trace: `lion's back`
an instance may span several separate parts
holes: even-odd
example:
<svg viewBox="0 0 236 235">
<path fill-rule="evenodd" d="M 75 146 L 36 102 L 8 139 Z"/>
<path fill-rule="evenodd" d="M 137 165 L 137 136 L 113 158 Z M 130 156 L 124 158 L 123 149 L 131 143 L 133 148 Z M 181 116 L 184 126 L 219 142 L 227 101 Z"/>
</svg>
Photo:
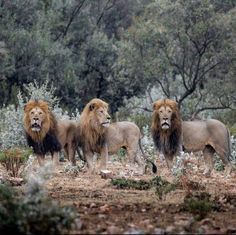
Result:
<svg viewBox="0 0 236 235">
<path fill-rule="evenodd" d="M 210 146 L 214 147 L 217 145 L 223 145 L 227 146 L 228 144 L 228 134 L 227 129 L 223 123 L 215 119 L 209 119 L 205 121 L 200 120 L 192 121 L 183 121 L 182 125 L 183 131 L 183 144 L 186 150 L 193 151 L 203 150 L 206 145 L 212 145 Z"/>
<path fill-rule="evenodd" d="M 125 147 L 131 143 L 129 142 L 137 142 L 141 136 L 140 130 L 138 126 L 135 123 L 127 121 L 123 121 L 121 122 L 116 122 L 111 124 L 108 128 L 106 138 L 110 154 L 111 153 L 115 153 L 119 148 L 124 146 Z"/>
</svg>

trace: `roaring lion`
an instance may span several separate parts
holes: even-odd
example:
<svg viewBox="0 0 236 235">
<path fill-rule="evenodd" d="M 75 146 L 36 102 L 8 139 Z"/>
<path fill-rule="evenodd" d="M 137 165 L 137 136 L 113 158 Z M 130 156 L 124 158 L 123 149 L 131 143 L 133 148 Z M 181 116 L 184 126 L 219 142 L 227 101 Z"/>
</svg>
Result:
<svg viewBox="0 0 236 235">
<path fill-rule="evenodd" d="M 151 131 L 154 143 L 157 149 L 164 154 L 168 167 L 171 168 L 173 163 L 173 157 L 181 151 L 193 152 L 202 151 L 206 165 L 207 166 L 204 173 L 209 176 L 213 168 L 213 158 L 214 152 L 218 154 L 223 162 L 226 166 L 226 173 L 230 174 L 232 167 L 229 158 L 231 154 L 229 132 L 225 125 L 221 122 L 215 119 L 211 119 L 204 121 L 182 121 L 177 102 L 169 99 L 161 99 L 153 103 L 153 110 Z"/>
<path fill-rule="evenodd" d="M 101 154 L 101 169 L 106 169 L 107 162 L 108 158 L 108 154 L 115 154 L 122 146 L 127 150 L 127 154 L 129 158 L 132 163 L 136 161 L 140 166 L 144 166 L 140 159 L 135 156 L 140 148 L 142 152 L 142 148 L 140 142 L 141 134 L 139 129 L 134 123 L 128 122 L 119 122 L 110 124 L 111 117 L 108 113 L 108 104 L 100 99 L 92 99 L 85 107 L 81 115 L 79 125 L 79 137 L 78 139 L 79 145 L 82 149 L 84 157 L 90 171 L 94 171 L 92 161 L 94 153 L 98 153 Z M 153 165 L 153 171 L 156 172 L 156 166 L 151 162 Z M 143 154 L 144 158 L 146 156 Z"/>
<path fill-rule="evenodd" d="M 39 164 L 42 165 L 45 157 L 45 154 L 50 153 L 54 162 L 58 162 L 59 158 L 59 151 L 64 148 L 66 156 L 71 159 L 72 163 L 74 163 L 74 158 L 76 146 L 76 122 L 69 120 L 63 120 L 57 121 L 55 117 L 49 108 L 48 103 L 42 100 L 30 100 L 24 107 L 24 119 L 23 117 L 24 128 L 28 145 L 33 148 L 33 152 L 36 154 Z"/>
</svg>

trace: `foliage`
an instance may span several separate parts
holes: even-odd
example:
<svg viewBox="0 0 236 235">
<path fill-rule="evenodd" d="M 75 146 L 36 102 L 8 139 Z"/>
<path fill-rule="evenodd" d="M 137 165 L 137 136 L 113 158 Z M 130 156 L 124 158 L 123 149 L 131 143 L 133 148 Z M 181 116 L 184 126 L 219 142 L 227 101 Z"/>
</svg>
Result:
<svg viewBox="0 0 236 235">
<path fill-rule="evenodd" d="M 48 198 L 45 186 L 46 181 L 51 174 L 52 170 L 52 164 L 47 164 L 43 167 L 39 168 L 36 172 L 32 171 L 26 176 L 27 181 L 24 194 L 20 194 L 11 187 L 0 183 L 0 233 L 23 234 L 63 234 L 68 233 L 70 229 L 75 228 L 78 219 L 78 215 L 76 211 L 70 207 L 66 206 L 61 207 L 58 203 L 53 200 Z"/>
<path fill-rule="evenodd" d="M 78 176 L 78 175 L 81 171 L 83 166 L 81 164 L 81 166 L 77 164 L 78 165 L 74 166 L 70 163 L 69 162 L 66 166 L 65 164 L 64 171 L 65 172 L 69 175 L 74 176 Z"/>
<path fill-rule="evenodd" d="M 149 182 L 142 180 L 136 180 L 121 178 L 111 179 L 112 186 L 113 185 L 120 189 L 130 189 L 145 190 L 150 189 L 151 185 Z"/>
<path fill-rule="evenodd" d="M 193 195 L 188 195 L 185 197 L 183 206 L 184 210 L 189 212 L 193 214 L 194 215 L 196 220 L 201 220 L 210 212 L 214 209 L 216 205 L 211 201 L 210 200 L 210 196 L 208 193 L 204 192 L 199 192 L 201 193 L 196 193 Z"/>
<path fill-rule="evenodd" d="M 47 198 L 34 197 L 30 198 L 29 195 L 24 197 L 18 195 L 16 191 L 12 188 L 1 183 L 0 188 L 0 198 L 1 202 L 0 211 L 0 229 L 1 233 L 22 234 L 63 234 L 71 229 L 73 224 L 78 216 L 76 212 L 69 207 L 61 207 L 55 202 Z"/>
<path fill-rule="evenodd" d="M 136 180 L 121 178 L 116 178 L 111 180 L 111 184 L 115 186 L 120 189 L 130 189 L 143 190 L 147 190 L 154 187 L 159 198 L 160 199 L 162 199 L 163 195 L 164 195 L 176 189 L 176 184 L 172 184 L 167 181 L 162 179 L 160 176 L 157 176 L 152 179 L 148 181 L 144 180 Z"/>
<path fill-rule="evenodd" d="M 213 108 L 217 107 L 226 108 L 232 105 L 235 95 L 235 61 L 233 56 L 235 52 L 235 6 L 234 1 L 188 0 L 159 0 L 155 1 L 135 0 L 124 0 L 114 1 L 100 0 L 96 1 L 74 0 L 69 1 L 59 0 L 48 1 L 26 0 L 6 1 L 2 0 L 0 6 L 1 21 L 0 26 L 0 93 L 2 97 L 0 106 L 12 104 L 17 105 L 17 95 L 20 90 L 24 96 L 27 91 L 23 86 L 36 80 L 40 86 L 46 82 L 55 87 L 55 95 L 60 98 L 62 108 L 73 112 L 76 108 L 80 111 L 91 98 L 96 97 L 104 99 L 110 103 L 112 113 L 118 110 L 129 98 L 141 96 L 154 87 L 161 92 L 155 94 L 159 97 L 167 97 L 177 98 L 180 102 L 184 101 L 187 113 L 194 113 L 209 106 Z"/>
<path fill-rule="evenodd" d="M 145 92 L 152 87 L 162 88 L 158 98 L 167 97 L 176 99 L 183 108 L 182 112 L 195 117 L 198 113 L 206 110 L 225 109 L 230 107 L 234 107 L 234 96 L 231 95 L 236 92 L 232 88 L 235 83 L 234 74 L 235 70 L 233 38 L 231 38 L 235 32 L 231 26 L 235 22 L 234 11 L 235 4 L 227 3 L 228 9 L 224 11 L 220 10 L 218 3 L 208 0 L 200 1 L 190 0 L 178 0 L 174 1 L 159 0 L 155 1 L 151 1 L 125 34 L 119 48 L 119 54 L 118 65 L 121 67 L 119 73 L 121 77 L 126 77 L 125 82 L 131 80 L 137 87 L 137 91 Z"/>
<path fill-rule="evenodd" d="M 20 168 L 21 167 L 26 163 L 29 157 L 32 153 L 32 149 L 24 149 L 14 148 L 16 149 L 11 149 L 3 151 L 0 152 L 0 162 L 6 169 L 12 177 L 18 177 Z"/>
</svg>

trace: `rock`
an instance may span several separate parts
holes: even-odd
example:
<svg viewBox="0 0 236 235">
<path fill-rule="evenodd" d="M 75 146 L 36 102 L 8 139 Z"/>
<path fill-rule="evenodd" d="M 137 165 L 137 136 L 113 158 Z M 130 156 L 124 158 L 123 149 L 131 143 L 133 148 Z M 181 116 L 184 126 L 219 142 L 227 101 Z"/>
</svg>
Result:
<svg viewBox="0 0 236 235">
<path fill-rule="evenodd" d="M 190 229 L 190 228 L 194 221 L 194 218 L 190 216 L 190 217 L 176 215 L 174 218 L 175 221 L 174 224 L 175 225 L 179 227 L 183 228 L 187 230 Z"/>
<path fill-rule="evenodd" d="M 101 170 L 100 172 L 101 178 L 105 179 L 109 179 L 112 178 L 112 172 L 108 170 Z"/>
<path fill-rule="evenodd" d="M 107 229 L 107 233 L 110 234 L 120 234 L 120 229 L 117 227 L 113 225 L 109 226 Z"/>
<path fill-rule="evenodd" d="M 155 228 L 154 230 L 154 234 L 161 234 L 159 235 L 164 234 L 165 234 L 165 230 L 161 228 Z"/>
</svg>

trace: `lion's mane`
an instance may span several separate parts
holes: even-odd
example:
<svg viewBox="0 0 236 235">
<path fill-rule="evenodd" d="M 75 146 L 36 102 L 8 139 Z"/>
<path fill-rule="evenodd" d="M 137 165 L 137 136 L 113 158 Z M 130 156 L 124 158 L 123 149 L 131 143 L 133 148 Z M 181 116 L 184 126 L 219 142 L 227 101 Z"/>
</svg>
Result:
<svg viewBox="0 0 236 235">
<path fill-rule="evenodd" d="M 38 154 L 42 154 L 44 155 L 48 152 L 56 152 L 60 151 L 61 147 L 61 146 L 57 138 L 57 121 L 53 114 L 49 109 L 48 103 L 42 100 L 31 100 L 25 105 L 24 110 L 24 119 L 23 117 L 24 128 L 28 145 L 32 147 L 33 147 L 34 153 Z M 38 107 L 44 112 L 45 116 L 44 120 L 43 120 L 41 129 L 39 132 L 33 131 L 32 132 L 31 125 L 30 115 L 29 114 L 32 109 Z"/>
<path fill-rule="evenodd" d="M 178 108 L 178 104 L 175 101 L 168 99 L 157 100 L 153 105 L 153 111 L 152 120 L 151 131 L 154 143 L 157 149 L 166 155 L 171 155 L 176 154 L 179 148 L 181 143 L 182 127 L 181 116 Z M 160 123 L 160 119 L 158 111 L 162 106 L 168 107 L 166 106 L 168 106 L 172 109 L 171 124 L 171 128 L 167 130 L 163 130 Z"/>
<path fill-rule="evenodd" d="M 81 114 L 79 124 L 79 144 L 83 149 L 86 152 L 100 152 L 101 148 L 104 146 L 105 142 L 105 132 L 106 130 L 100 126 L 96 124 L 97 122 L 96 112 L 95 112 L 99 107 L 103 107 L 107 109 L 108 109 L 108 104 L 105 102 L 99 99 L 94 98 L 96 99 L 92 99 L 89 103 L 87 103 Z"/>
</svg>

